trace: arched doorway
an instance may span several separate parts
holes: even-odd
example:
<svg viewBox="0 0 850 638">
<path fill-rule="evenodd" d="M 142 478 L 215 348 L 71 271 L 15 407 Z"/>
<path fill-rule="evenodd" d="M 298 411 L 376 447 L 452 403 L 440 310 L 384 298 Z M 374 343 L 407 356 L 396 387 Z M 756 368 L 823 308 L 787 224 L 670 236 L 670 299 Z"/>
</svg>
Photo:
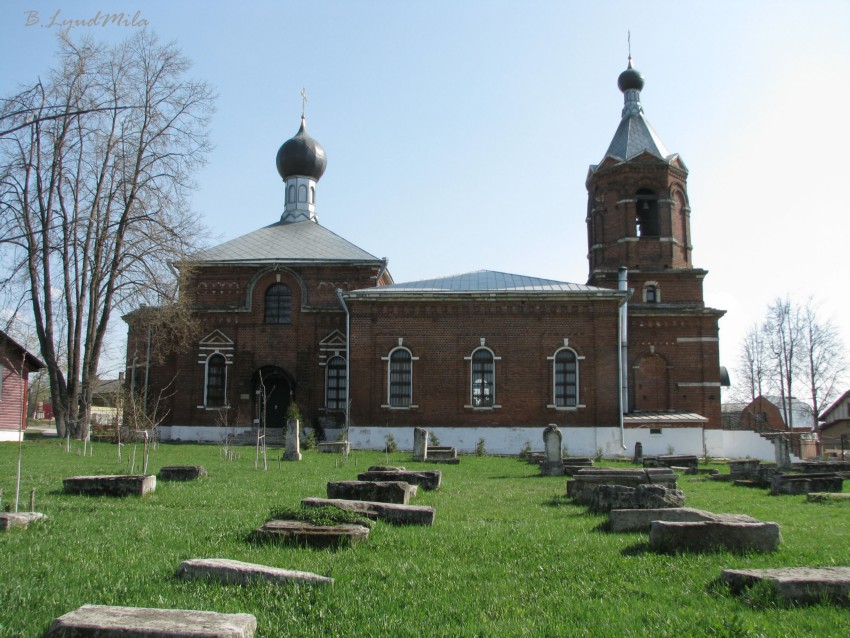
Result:
<svg viewBox="0 0 850 638">
<path fill-rule="evenodd" d="M 256 371 L 253 376 L 254 398 L 254 422 L 260 426 L 264 425 L 269 428 L 282 428 L 286 426 L 286 417 L 295 387 L 294 381 L 290 375 L 280 367 L 274 366 L 264 366 Z"/>
</svg>

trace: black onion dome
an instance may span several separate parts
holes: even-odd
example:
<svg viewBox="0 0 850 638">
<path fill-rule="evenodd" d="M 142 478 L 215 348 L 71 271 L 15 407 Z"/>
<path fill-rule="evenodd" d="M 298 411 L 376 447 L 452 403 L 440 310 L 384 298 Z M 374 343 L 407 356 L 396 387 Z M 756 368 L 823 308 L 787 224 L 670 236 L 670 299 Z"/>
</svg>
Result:
<svg viewBox="0 0 850 638">
<path fill-rule="evenodd" d="M 617 84 L 620 90 L 624 93 L 628 90 L 634 89 L 639 91 L 643 89 L 644 84 L 644 80 L 640 72 L 633 68 L 632 67 L 631 59 L 629 57 L 628 68 L 619 75 Z"/>
<path fill-rule="evenodd" d="M 282 145 L 278 151 L 276 158 L 276 166 L 281 177 L 285 179 L 292 176 L 304 176 L 319 180 L 326 169 L 327 161 L 324 149 L 321 145 L 307 134 L 305 118 L 302 116 L 301 126 L 297 134 Z"/>
</svg>

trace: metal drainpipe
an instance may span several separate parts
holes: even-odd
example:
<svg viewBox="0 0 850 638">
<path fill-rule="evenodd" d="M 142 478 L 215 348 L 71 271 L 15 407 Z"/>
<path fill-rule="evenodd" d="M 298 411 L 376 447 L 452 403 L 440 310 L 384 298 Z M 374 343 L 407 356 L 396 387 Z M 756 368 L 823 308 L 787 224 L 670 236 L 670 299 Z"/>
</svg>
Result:
<svg viewBox="0 0 850 638">
<path fill-rule="evenodd" d="M 628 295 L 621 302 L 618 314 L 618 365 L 619 397 L 619 425 L 622 450 L 626 450 L 624 427 L 624 414 L 626 407 L 628 395 L 628 379 L 627 375 L 628 355 L 627 324 L 627 307 Z M 628 292 L 627 283 L 627 267 L 620 267 L 618 271 L 618 292 Z"/>
<path fill-rule="evenodd" d="M 346 349 L 345 388 L 345 423 L 344 425 L 345 439 L 348 440 L 349 433 L 350 407 L 350 311 L 344 299 L 342 289 L 336 288 L 336 294 L 339 302 L 346 315 Z"/>
</svg>

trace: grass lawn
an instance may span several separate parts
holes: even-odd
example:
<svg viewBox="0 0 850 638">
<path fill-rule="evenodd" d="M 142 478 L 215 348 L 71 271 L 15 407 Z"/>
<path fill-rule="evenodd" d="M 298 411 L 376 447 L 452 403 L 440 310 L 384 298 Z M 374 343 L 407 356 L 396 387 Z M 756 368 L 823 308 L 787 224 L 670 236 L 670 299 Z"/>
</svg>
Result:
<svg viewBox="0 0 850 638">
<path fill-rule="evenodd" d="M 800 608 L 777 603 L 762 589 L 745 598 L 732 597 L 717 581 L 723 567 L 850 566 L 850 503 L 807 504 L 803 496 L 770 497 L 766 491 L 734 487 L 728 483 L 679 480 L 689 506 L 720 512 L 742 513 L 780 523 L 784 542 L 774 555 L 658 555 L 648 551 L 645 534 L 609 534 L 598 529 L 605 519 L 565 499 L 565 478 L 539 476 L 537 468 L 517 459 L 465 456 L 459 466 L 426 466 L 444 471 L 441 491 L 419 493 L 412 503 L 436 506 L 434 527 L 398 527 L 376 522 L 367 543 L 339 551 L 303 549 L 245 541 L 272 509 L 298 505 L 302 497 L 326 495 L 325 482 L 351 479 L 374 463 L 422 468 L 407 453 L 353 452 L 347 463 L 337 456 L 306 451 L 302 462 L 278 462 L 279 450 L 270 452 L 270 470 L 253 470 L 254 449 L 239 447 L 240 459 L 226 462 L 217 446 L 161 445 L 151 453 L 150 474 L 167 465 L 200 464 L 207 468 L 209 476 L 187 483 L 159 482 L 154 495 L 124 498 L 92 497 L 62 494 L 62 478 L 78 475 L 124 473 L 133 448 L 125 445 L 120 465 L 113 444 L 96 443 L 93 458 L 66 453 L 55 440 L 25 442 L 21 509 L 28 509 L 29 489 L 36 488 L 36 510 L 47 514 L 49 520 L 0 534 L 0 636 L 42 636 L 53 619 L 86 603 L 252 613 L 258 620 L 258 636 L 654 636 L 850 636 L 850 610 L 827 604 Z M 175 580 L 174 574 L 182 559 L 225 557 L 335 577 L 334 587 L 286 586 L 259 583 L 247 587 Z M 17 444 L 0 444 L 0 484 L 4 506 L 14 501 Z"/>
</svg>

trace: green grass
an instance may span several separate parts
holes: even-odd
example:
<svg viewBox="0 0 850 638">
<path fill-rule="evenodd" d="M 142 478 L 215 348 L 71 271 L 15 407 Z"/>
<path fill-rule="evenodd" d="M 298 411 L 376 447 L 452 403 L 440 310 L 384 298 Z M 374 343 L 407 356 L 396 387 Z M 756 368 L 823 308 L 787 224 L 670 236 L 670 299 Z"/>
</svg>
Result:
<svg viewBox="0 0 850 638">
<path fill-rule="evenodd" d="M 368 541 L 344 550 L 319 550 L 247 542 L 247 537 L 273 510 L 297 506 L 304 496 L 324 496 L 327 480 L 349 480 L 375 463 L 425 468 L 411 461 L 409 453 L 353 452 L 350 459 L 307 451 L 302 462 L 278 462 L 274 451 L 268 472 L 253 470 L 253 448 L 240 448 L 240 460 L 225 462 L 217 446 L 162 445 L 151 454 L 150 472 L 166 465 L 203 464 L 209 475 L 193 482 L 160 482 L 154 495 L 124 498 L 92 497 L 62 494 L 62 477 L 126 472 L 130 448 L 124 447 L 124 462 L 118 465 L 113 444 L 96 443 L 93 459 L 63 452 L 58 442 L 25 442 L 22 499 L 28 506 L 29 489 L 36 488 L 36 509 L 48 515 L 48 521 L 0 534 L 0 636 L 42 636 L 53 619 L 86 603 L 253 613 L 258 618 L 258 636 L 696 636 L 847 636 L 850 632 L 849 610 L 826 604 L 801 608 L 778 603 L 760 589 L 745 597 L 733 597 L 717 581 L 722 568 L 850 565 L 850 503 L 806 503 L 802 496 L 771 497 L 764 491 L 680 478 L 690 506 L 721 512 L 743 513 L 781 524 L 784 544 L 776 554 L 657 555 L 647 550 L 645 534 L 609 534 L 598 529 L 605 519 L 565 499 L 565 478 L 539 476 L 537 468 L 515 459 L 465 456 L 460 465 L 426 466 L 443 470 L 443 487 L 437 492 L 420 491 L 413 503 L 437 507 L 434 527 L 399 527 L 376 522 Z M 173 576 L 182 559 L 226 557 L 335 577 L 334 588 L 263 584 L 245 587 L 178 580 Z M 17 444 L 0 445 L 0 487 L 5 489 L 4 506 L 13 500 Z"/>
</svg>

